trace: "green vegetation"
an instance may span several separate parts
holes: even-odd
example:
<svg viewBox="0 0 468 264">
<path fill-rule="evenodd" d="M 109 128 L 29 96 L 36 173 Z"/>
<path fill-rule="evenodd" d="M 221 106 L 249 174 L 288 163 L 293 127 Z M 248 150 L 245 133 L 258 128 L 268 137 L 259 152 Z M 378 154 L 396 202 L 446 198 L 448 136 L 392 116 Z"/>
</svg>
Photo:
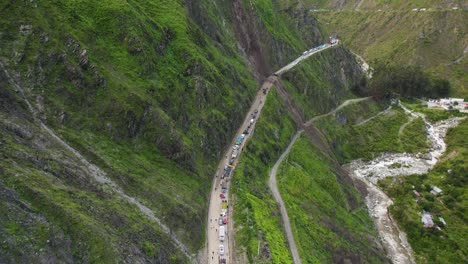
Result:
<svg viewBox="0 0 468 264">
<path fill-rule="evenodd" d="M 87 170 L 83 168 L 73 155 L 62 149 L 56 143 L 40 133 L 40 128 L 13 117 L 0 113 L 1 120 L 0 127 L 3 136 L 0 142 L 0 155 L 5 158 L 0 159 L 0 207 L 4 213 L 0 215 L 0 238 L 3 242 L 0 251 L 3 260 L 9 260 L 13 262 L 37 262 L 54 260 L 58 262 L 69 262 L 73 260 L 86 260 L 92 263 L 110 263 L 130 257 L 143 262 L 165 261 L 186 263 L 187 261 L 176 249 L 155 223 L 147 219 L 138 209 L 119 196 L 112 193 L 102 186 L 96 186 L 87 174 Z M 20 106 L 15 111 L 19 112 Z M 8 120 L 15 122 L 10 124 Z"/>
<path fill-rule="evenodd" d="M 408 1 L 409 6 L 402 11 L 398 10 L 371 11 L 311 12 L 318 20 L 322 29 L 328 32 L 336 32 L 344 45 L 363 57 L 372 66 L 379 64 L 408 64 L 421 66 L 424 71 L 435 77 L 449 80 L 452 87 L 452 97 L 467 97 L 467 60 L 462 57 L 466 45 L 467 37 L 463 30 L 468 13 L 461 10 L 425 11 L 414 12 L 410 10 L 410 6 L 423 7 L 412 1 Z M 385 1 L 385 3 L 395 3 L 392 8 L 396 6 L 400 7 L 401 1 Z M 363 7 L 368 3 L 378 3 L 375 1 L 364 1 Z M 430 7 L 431 3 L 427 3 L 426 8 Z M 442 5 L 442 1 L 436 1 Z M 458 3 L 461 9 L 461 2 Z"/>
<path fill-rule="evenodd" d="M 281 194 L 286 205 L 296 241 L 300 251 L 302 262 L 307 263 L 329 263 L 343 261 L 374 263 L 381 263 L 386 261 L 382 251 L 374 247 L 377 236 L 373 223 L 368 214 L 367 209 L 361 198 L 348 179 L 338 173 L 337 165 L 327 158 L 302 135 L 296 142 L 287 158 L 283 162 L 278 170 L 278 183 Z"/>
<path fill-rule="evenodd" d="M 288 144 L 295 131 L 295 124 L 286 112 L 282 100 L 273 89 L 269 94 L 261 116 L 258 120 L 252 136 L 241 155 L 239 163 L 233 175 L 233 183 L 231 189 L 231 198 L 235 201 L 234 214 L 236 241 L 240 255 L 245 254 L 248 259 L 247 263 L 293 263 L 288 248 L 282 229 L 280 214 L 276 203 L 268 188 L 269 167 L 271 168 Z M 257 255 L 259 248 L 261 254 Z"/>
<path fill-rule="evenodd" d="M 400 143 L 401 141 L 403 151 L 410 153 L 415 153 L 423 151 L 424 149 L 428 149 L 431 145 L 426 136 L 426 125 L 422 119 L 423 118 L 416 118 L 404 127 L 404 129 L 400 135 Z"/>
<path fill-rule="evenodd" d="M 468 147 L 466 138 L 468 137 L 468 120 L 464 119 L 459 126 L 450 130 L 446 139 L 448 145 L 446 153 L 436 167 L 427 174 L 393 178 L 388 178 L 379 183 L 394 201 L 391 212 L 402 228 L 408 234 L 408 239 L 415 253 L 419 263 L 461 263 L 466 260 L 468 252 L 468 244 L 466 240 L 467 226 L 466 211 L 468 207 L 466 181 L 466 171 L 468 171 L 468 165 L 466 161 L 468 157 Z M 421 222 L 421 214 L 423 210 L 432 214 L 435 225 L 441 227 L 424 228 Z M 442 189 L 442 193 L 436 196 L 429 193 L 434 185 Z M 444 219 L 447 224 L 446 226 L 442 223 L 440 217 Z M 419 198 L 412 192 L 416 190 L 419 194 Z"/>
<path fill-rule="evenodd" d="M 359 10 L 366 10 L 364 11 L 373 10 L 403 10 L 407 11 L 413 8 L 425 8 L 430 10 L 449 9 L 455 6 L 462 8 L 464 2 L 461 0 L 450 1 L 450 2 L 439 0 L 362 0 L 364 1 L 356 0 L 344 1 L 344 2 L 324 0 L 303 0 L 304 4 L 306 4 L 308 8 L 322 9 L 341 10 L 354 10 L 356 6 L 360 3 L 360 7 Z"/>
<path fill-rule="evenodd" d="M 402 99 L 401 101 L 405 107 L 412 111 L 418 112 L 424 114 L 428 121 L 432 123 L 436 123 L 436 122 L 450 118 L 466 116 L 466 114 L 462 113 L 457 110 L 449 111 L 434 109 L 428 109 L 426 104 L 421 102 L 420 100 L 412 99 Z"/>
<path fill-rule="evenodd" d="M 410 98 L 418 98 L 425 97 L 434 98 L 447 97 L 450 93 L 450 83 L 444 79 L 435 79 L 424 73 L 420 67 L 407 65 L 377 65 L 372 79 L 369 85 L 370 94 L 377 99 L 393 97 L 395 94 L 401 97 Z"/>
<path fill-rule="evenodd" d="M 367 107 L 363 107 L 368 102 L 362 102 L 359 104 L 354 104 L 344 108 L 333 117 L 320 119 L 315 122 L 316 126 L 320 129 L 328 141 L 331 142 L 334 151 L 339 161 L 345 163 L 357 158 L 370 159 L 376 154 L 387 151 L 400 152 L 404 151 L 414 153 L 426 151 L 428 145 L 424 122 L 417 119 L 407 125 L 399 136 L 400 128 L 408 121 L 408 117 L 402 109 L 394 107 L 391 111 L 372 120 L 360 126 L 356 126 L 357 122 L 352 122 L 358 120 L 363 120 L 376 114 L 379 109 L 374 107 L 373 111 Z"/>
<path fill-rule="evenodd" d="M 85 156 L 87 160 L 98 166 L 129 195 L 136 198 L 153 211 L 194 253 L 204 245 L 206 205 L 212 177 L 221 152 L 239 124 L 257 89 L 257 85 L 238 48 L 232 23 L 216 16 L 231 8 L 227 3 L 215 7 L 208 1 L 201 1 L 205 8 L 201 15 L 178 1 L 86 1 L 71 1 L 35 3 L 0 3 L 0 9 L 4 15 L 0 18 L 0 59 L 11 76 L 22 76 L 14 79 L 25 91 L 34 108 L 39 110 L 39 116 L 63 139 Z M 82 240 L 83 255 L 67 256 L 75 261 L 84 256 L 90 258 L 99 256 L 101 252 L 90 252 L 94 248 L 105 247 L 123 251 L 125 238 L 121 245 L 116 242 L 125 234 L 107 234 L 101 229 L 110 223 L 108 218 L 95 224 L 99 215 L 91 214 L 79 219 L 83 224 L 72 230 L 66 229 L 69 214 L 84 214 L 84 208 L 72 209 L 76 206 L 71 202 L 56 210 L 53 204 L 60 204 L 61 200 L 73 199 L 73 193 L 68 197 L 45 195 L 49 192 L 46 184 L 34 187 L 34 192 L 45 198 L 40 205 L 32 205 L 45 214 L 51 226 L 55 226 L 74 242 Z M 142 245 L 130 243 L 139 253 L 128 253 L 151 263 L 152 258 L 165 260 L 167 252 L 180 255 L 176 260 L 183 261 L 182 257 L 159 230 L 154 222 L 153 232 L 159 236 L 145 243 L 144 235 L 139 235 L 140 229 L 129 229 L 128 236 L 141 240 Z M 38 168 L 36 163 L 32 162 L 33 171 L 21 170 L 27 179 L 39 181 L 48 173 L 60 175 L 77 160 L 71 158 L 55 161 L 50 167 Z M 15 162 L 22 164 L 36 158 L 35 151 L 41 148 L 30 141 L 25 141 L 25 153 L 33 153 L 31 157 L 18 156 L 9 151 L 3 154 L 13 161 L 1 166 L 12 167 Z M 79 181 L 87 181 L 88 185 L 73 188 L 99 188 L 87 178 L 91 177 L 87 171 L 81 171 Z M 24 113 L 13 122 L 25 125 L 31 122 L 29 112 Z M 15 97 L 11 106 L 12 112 L 25 105 L 22 98 Z M 124 261 L 124 253 L 108 256 L 104 262 Z M 8 91 L 15 91 L 0 68 L 2 84 Z M 124 218 L 132 218 L 131 209 L 126 214 L 125 203 L 117 212 Z M 89 224 L 96 233 L 87 240 L 83 233 Z M 102 236 L 99 247 L 93 244 L 92 240 Z M 29 241 L 35 241 L 36 234 L 31 231 Z M 102 207 L 106 207 L 106 200 L 96 202 Z M 155 239 L 163 241 L 161 245 L 152 245 Z M 12 123 L 13 117 L 5 114 L 5 119 Z M 71 187 L 69 182 L 61 182 L 66 188 Z M 47 159 L 48 152 L 37 159 Z M 90 196 L 89 201 L 103 198 Z M 29 198 L 19 195 L 19 201 Z M 7 185 L 15 193 L 14 185 Z M 203 26 L 199 25 L 198 19 L 203 20 Z M 20 149 L 20 143 L 13 146 Z M 112 233 L 112 227 L 105 231 Z M 13 260 L 18 256 L 9 255 Z M 7 131 L 14 136 L 16 132 Z"/>
</svg>

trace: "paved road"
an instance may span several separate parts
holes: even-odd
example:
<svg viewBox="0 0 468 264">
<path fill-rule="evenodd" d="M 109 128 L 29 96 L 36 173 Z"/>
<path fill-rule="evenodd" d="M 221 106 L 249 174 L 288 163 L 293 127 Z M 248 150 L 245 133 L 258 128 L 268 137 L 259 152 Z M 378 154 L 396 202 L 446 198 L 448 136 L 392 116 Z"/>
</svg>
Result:
<svg viewBox="0 0 468 264">
<path fill-rule="evenodd" d="M 269 186 L 280 209 L 281 214 L 286 236 L 293 259 L 294 264 L 300 264 L 301 262 L 300 256 L 298 252 L 292 232 L 289 218 L 283 201 L 277 186 L 276 178 L 277 170 L 279 166 L 283 160 L 289 153 L 291 149 L 298 137 L 302 134 L 303 130 L 300 130 L 295 134 L 287 148 L 282 154 L 273 167 L 270 172 Z"/>
<path fill-rule="evenodd" d="M 305 55 L 302 55 L 292 62 L 279 70 L 272 76 L 268 77 L 259 90 L 242 124 L 239 128 L 235 136 L 226 150 L 223 157 L 219 163 L 212 187 L 209 206 L 207 223 L 207 245 L 202 260 L 205 263 L 214 264 L 218 263 L 218 259 L 222 257 L 226 259 L 228 264 L 233 262 L 233 253 L 234 238 L 232 212 L 228 210 L 227 219 L 228 217 L 227 236 L 224 242 L 219 241 L 219 228 L 218 221 L 221 210 L 221 176 L 224 172 L 224 166 L 229 163 L 236 136 L 240 136 L 250 123 L 254 111 L 258 111 L 256 120 L 251 126 L 250 133 L 246 137 L 240 147 L 240 150 L 237 158 L 233 165 L 235 169 L 240 155 L 245 145 L 254 131 L 255 126 L 265 102 L 266 98 L 274 83 L 278 80 L 278 76 L 294 67 L 301 61 L 315 54 L 328 48 L 336 46 L 337 45 L 328 45 L 323 48 Z M 224 245 L 225 251 L 223 256 L 219 256 L 219 245 Z M 229 194 L 227 191 L 226 198 L 230 204 L 229 198 Z M 229 180 L 227 182 L 229 191 Z M 265 95 L 263 92 L 265 89 Z"/>
</svg>

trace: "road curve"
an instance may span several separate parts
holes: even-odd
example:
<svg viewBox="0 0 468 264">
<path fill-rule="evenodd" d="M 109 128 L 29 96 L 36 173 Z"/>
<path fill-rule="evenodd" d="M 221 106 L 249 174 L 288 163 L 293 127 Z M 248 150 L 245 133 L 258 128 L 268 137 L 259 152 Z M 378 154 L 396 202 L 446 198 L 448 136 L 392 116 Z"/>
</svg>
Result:
<svg viewBox="0 0 468 264">
<path fill-rule="evenodd" d="M 310 126 L 313 122 L 320 118 L 330 115 L 334 114 L 339 110 L 348 105 L 352 103 L 358 102 L 370 99 L 372 97 L 362 97 L 364 98 L 349 99 L 344 102 L 333 110 L 325 114 L 316 116 L 308 121 L 304 124 L 304 127 Z"/>
<path fill-rule="evenodd" d="M 282 220 L 284 227 L 284 229 L 294 263 L 297 264 L 301 264 L 301 261 L 294 238 L 293 236 L 289 218 L 287 212 L 285 205 L 278 189 L 276 178 L 277 170 L 279 166 L 283 160 L 289 153 L 292 147 L 297 139 L 302 134 L 303 130 L 300 130 L 295 134 L 290 143 L 286 149 L 274 165 L 270 172 L 270 176 L 268 184 L 272 192 L 274 197 L 277 202 L 280 209 Z"/>
<path fill-rule="evenodd" d="M 289 218 L 286 208 L 279 191 L 276 180 L 277 170 L 279 166 L 284 159 L 289 153 L 292 147 L 297 139 L 302 134 L 303 130 L 299 130 L 294 136 L 286 149 L 274 165 L 270 172 L 269 187 L 272 192 L 274 197 L 277 202 L 280 209 L 281 216 L 289 246 L 293 260 L 294 264 L 300 264 L 301 261 L 293 235 Z M 372 97 L 365 97 L 363 98 L 349 99 L 344 102 L 340 105 L 331 111 L 325 114 L 314 117 L 304 124 L 304 127 L 310 126 L 314 121 L 320 118 L 331 115 L 335 113 L 339 110 L 348 105 L 352 103 L 358 102 L 370 99 Z"/>
<path fill-rule="evenodd" d="M 227 227 L 227 235 L 224 243 L 219 242 L 218 230 L 219 226 L 217 222 L 221 208 L 220 190 L 221 176 L 224 171 L 224 166 L 229 163 L 231 152 L 235 141 L 235 137 L 226 149 L 224 154 L 219 164 L 214 178 L 209 200 L 207 223 L 207 228 L 206 232 L 207 236 L 206 248 L 202 250 L 198 261 L 204 263 L 215 264 L 219 263 L 219 258 L 227 259 L 227 263 L 233 263 L 234 240 L 233 237 L 234 233 L 233 226 L 232 210 L 229 210 L 227 217 L 228 222 Z M 331 45 L 326 43 L 326 47 L 317 50 L 300 56 L 292 62 L 282 68 L 266 79 L 259 90 L 243 122 L 237 131 L 236 136 L 241 135 L 250 123 L 251 117 L 255 110 L 258 110 L 257 117 L 251 127 L 250 134 L 246 136 L 240 147 L 238 156 L 239 157 L 245 144 L 246 144 L 253 133 L 257 121 L 260 115 L 270 89 L 277 80 L 281 74 L 289 70 L 295 66 L 301 61 L 315 54 L 331 47 L 337 46 L 337 44 Z M 219 254 L 219 244 L 223 244 L 225 249 L 224 256 Z M 232 171 L 236 167 L 238 158 L 234 162 Z M 229 192 L 227 191 L 225 200 L 229 199 Z M 229 181 L 227 187 L 229 191 Z M 289 224 L 289 220 L 286 222 Z M 300 261 L 295 263 L 300 263 Z"/>
</svg>

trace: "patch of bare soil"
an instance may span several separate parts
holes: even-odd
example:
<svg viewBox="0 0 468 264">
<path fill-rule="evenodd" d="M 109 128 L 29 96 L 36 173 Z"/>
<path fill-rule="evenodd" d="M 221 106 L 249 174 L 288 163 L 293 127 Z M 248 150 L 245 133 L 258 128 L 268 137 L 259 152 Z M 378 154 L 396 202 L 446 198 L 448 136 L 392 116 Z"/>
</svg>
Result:
<svg viewBox="0 0 468 264">
<path fill-rule="evenodd" d="M 254 72 L 258 82 L 260 82 L 264 77 L 269 75 L 271 71 L 266 61 L 260 45 L 259 32 L 256 21 L 253 20 L 256 16 L 249 14 L 245 9 L 242 3 L 242 0 L 234 0 L 232 3 L 235 22 L 235 32 L 241 48 L 245 55 L 246 55 L 252 70 Z"/>
</svg>

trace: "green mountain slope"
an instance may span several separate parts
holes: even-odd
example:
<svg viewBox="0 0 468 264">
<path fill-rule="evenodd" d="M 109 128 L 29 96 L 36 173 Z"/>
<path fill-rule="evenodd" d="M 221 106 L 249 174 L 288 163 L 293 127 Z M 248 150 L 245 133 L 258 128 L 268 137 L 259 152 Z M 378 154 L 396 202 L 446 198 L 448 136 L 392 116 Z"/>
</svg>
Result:
<svg viewBox="0 0 468 264">
<path fill-rule="evenodd" d="M 0 237 L 5 243 L 0 249 L 0 262 L 93 262 L 97 263 L 132 262 L 182 263 L 190 261 L 184 254 L 194 257 L 204 245 L 207 202 L 212 177 L 221 154 L 241 121 L 260 81 L 273 70 L 295 58 L 305 50 L 324 41 L 313 17 L 277 9 L 270 1 L 259 1 L 253 6 L 247 1 L 152 1 L 140 0 L 118 1 L 54 1 L 2 2 L 0 24 L 0 88 L 1 112 L 0 179 L 1 207 L 9 213 L 0 218 Z M 349 96 L 348 84 L 359 78 L 359 70 L 349 53 L 342 48 L 325 54 L 313 63 L 304 63 L 298 73 L 289 75 L 288 89 L 297 91 L 295 97 L 308 89 L 308 98 L 323 97 L 316 105 L 302 99 L 304 116 L 326 111 L 343 98 Z M 177 237 L 188 249 L 185 253 L 173 243 Z M 161 221 L 169 231 L 150 218 L 151 213 Z M 107 184 L 98 183 L 100 175 L 106 175 Z M 334 72 L 334 68 L 342 68 L 339 78 Z M 305 80 L 312 80 L 312 85 L 304 84 Z"/>
<path fill-rule="evenodd" d="M 363 202 L 358 193 L 352 186 L 351 182 L 343 176 L 332 160 L 328 158 L 304 136 L 301 136 L 292 148 L 290 153 L 278 170 L 278 184 L 287 208 L 296 242 L 300 248 L 301 260 L 305 263 L 339 263 L 349 261 L 355 263 L 359 262 L 366 263 L 383 263 L 387 261 L 382 249 L 376 241 L 378 237 L 374 228 L 372 220 L 368 215 L 366 206 Z"/>
<path fill-rule="evenodd" d="M 381 63 L 387 63 L 398 64 L 398 63 L 419 65 L 425 70 L 437 77 L 450 80 L 454 96 L 467 97 L 467 74 L 466 45 L 468 40 L 466 30 L 467 12 L 462 10 L 430 11 L 413 11 L 407 10 L 401 11 L 389 10 L 380 12 L 376 11 L 363 11 L 355 12 L 351 11 L 333 12 L 312 12 L 321 23 L 321 27 L 330 32 L 336 32 L 347 46 L 356 53 L 364 57 L 372 66 Z"/>
<path fill-rule="evenodd" d="M 13 193 L 15 203 L 23 203 L 57 231 L 49 236 L 62 236 L 69 243 L 63 254 L 68 260 L 123 261 L 127 258 L 144 261 L 182 261 L 182 257 L 155 223 L 138 214 L 138 210 L 93 180 L 87 168 L 67 151 L 57 146 L 57 154 L 50 153 L 48 147 L 35 145 L 35 137 L 42 138 L 52 146 L 57 144 L 32 118 L 23 98 L 12 83 L 19 85 L 41 119 L 90 162 L 98 166 L 128 195 L 135 198 L 154 212 L 189 247 L 190 253 L 196 253 L 203 245 L 206 207 L 213 167 L 222 149 L 243 116 L 243 112 L 257 88 L 253 75 L 245 65 L 245 61 L 238 51 L 232 27 L 218 28 L 216 17 L 209 12 L 219 12 L 214 6 L 203 10 L 203 15 L 218 41 L 213 41 L 190 16 L 188 8 L 178 1 L 103 1 L 92 3 L 86 1 L 42 2 L 3 2 L 0 7 L 4 15 L 0 20 L 2 97 L 8 103 L 2 111 L 12 110 L 19 117 L 3 111 L 2 134 L 7 147 L 1 151 L 6 158 L 3 163 L 2 187 Z M 15 244 L 3 249 L 5 261 L 19 259 L 27 263 L 34 254 L 28 251 L 14 251 Z M 9 127 L 12 122 L 35 136 L 20 140 L 14 129 Z M 26 229 L 25 248 L 45 234 L 28 233 Z M 28 216 L 20 211 L 14 211 L 19 223 L 27 221 Z M 125 232 L 117 232 L 111 223 L 114 214 L 117 223 Z M 13 234 L 2 228 L 5 239 L 17 236 L 15 227 Z M 24 175 L 20 183 L 9 179 L 17 174 Z M 58 253 L 52 250 L 42 253 L 46 259 Z M 47 194 L 55 188 L 63 189 L 63 193 Z M 112 199 L 103 201 L 98 195 L 111 195 Z M 106 248 L 115 248 L 104 256 L 101 251 Z M 71 219 L 82 224 L 68 226 Z M 25 228 L 20 224 L 18 232 Z"/>
</svg>

